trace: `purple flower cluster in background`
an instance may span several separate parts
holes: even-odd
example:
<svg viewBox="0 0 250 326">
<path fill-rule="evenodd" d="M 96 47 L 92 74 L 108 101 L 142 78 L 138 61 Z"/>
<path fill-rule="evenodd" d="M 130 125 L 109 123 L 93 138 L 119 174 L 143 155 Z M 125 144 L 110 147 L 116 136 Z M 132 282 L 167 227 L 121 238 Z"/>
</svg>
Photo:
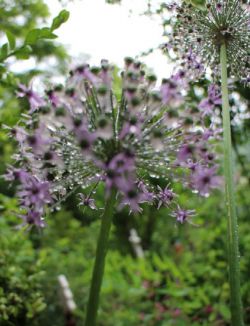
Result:
<svg viewBox="0 0 250 326">
<path fill-rule="evenodd" d="M 171 27 L 167 33 L 165 30 L 166 41 L 162 48 L 166 51 L 172 50 L 177 55 L 177 59 L 188 69 L 194 80 L 204 75 L 207 67 L 210 67 L 212 76 L 217 80 L 220 75 L 220 45 L 226 40 L 227 55 L 231 77 L 235 77 L 248 85 L 250 79 L 249 58 L 250 44 L 249 1 L 236 1 L 222 0 L 218 2 L 213 0 L 206 0 L 203 5 L 194 5 L 185 1 L 178 2 L 174 1 L 168 3 L 163 6 L 164 10 L 162 13 L 163 22 L 166 20 Z M 209 115 L 211 106 L 205 101 L 202 108 L 207 109 Z M 210 100 L 214 96 L 208 96 Z"/>
<path fill-rule="evenodd" d="M 176 218 L 176 221 L 182 224 L 187 221 L 194 216 L 195 211 L 193 210 L 187 210 L 181 209 L 178 205 L 178 207 L 172 214 L 172 216 Z"/>
<path fill-rule="evenodd" d="M 215 84 L 211 84 L 208 89 L 208 97 L 201 100 L 200 105 L 199 103 L 199 108 L 202 112 L 203 116 L 207 116 L 206 115 L 210 116 L 214 114 L 214 111 L 216 106 L 220 106 L 222 104 L 220 91 L 219 86 Z"/>
<path fill-rule="evenodd" d="M 163 206 L 171 208 L 177 221 L 181 223 L 188 221 L 193 211 L 186 211 L 178 206 L 177 195 L 170 185 L 177 182 L 203 195 L 208 195 L 211 189 L 219 185 L 219 180 L 216 174 L 215 156 L 213 152 L 211 142 L 217 135 L 216 128 L 204 126 L 199 109 L 194 115 L 190 110 L 185 94 L 187 94 L 189 78 L 184 67 L 178 70 L 168 79 L 164 79 L 160 87 L 156 86 L 157 78 L 152 74 L 146 74 L 144 65 L 130 58 L 125 58 L 125 67 L 122 73 L 122 88 L 117 92 L 113 86 L 113 69 L 105 59 L 100 66 L 91 67 L 85 64 L 72 70 L 65 86 L 58 85 L 46 91 L 44 98 L 21 84 L 18 95 L 28 97 L 30 105 L 30 115 L 26 115 L 11 132 L 19 144 L 19 152 L 14 155 L 18 168 L 11 168 L 4 178 L 8 180 L 18 180 L 20 185 L 18 190 L 21 206 L 27 211 L 22 217 L 26 223 L 42 226 L 46 207 L 54 206 L 72 192 L 82 190 L 89 191 L 89 194 L 80 194 L 80 204 L 95 209 L 97 208 L 91 195 L 99 183 L 105 183 L 106 197 L 114 187 L 117 191 L 118 209 L 128 206 L 131 212 L 141 212 L 143 202 L 159 208 Z M 208 92 L 208 99 L 201 101 L 199 108 L 208 114 L 214 105 L 220 105 L 220 98 L 216 88 L 211 86 Z M 196 61 L 197 71 L 201 69 Z"/>
<path fill-rule="evenodd" d="M 24 208 L 28 214 L 18 215 L 23 219 L 25 224 L 31 225 L 35 225 L 39 227 L 45 226 L 43 216 L 46 205 L 51 203 L 52 199 L 50 193 L 49 182 L 40 180 L 35 176 L 31 174 L 23 169 L 16 169 L 10 168 L 8 172 L 5 177 L 6 180 L 11 181 L 19 181 L 20 185 L 19 185 L 17 194 L 20 200 L 21 208 Z"/>
<path fill-rule="evenodd" d="M 25 85 L 21 84 L 20 84 L 17 92 L 17 96 L 20 97 L 25 97 L 28 99 L 30 106 L 30 113 L 32 113 L 36 110 L 41 106 L 45 105 L 45 102 L 42 97 L 40 97 L 37 93 L 33 91 L 31 87 L 26 87 Z"/>
</svg>

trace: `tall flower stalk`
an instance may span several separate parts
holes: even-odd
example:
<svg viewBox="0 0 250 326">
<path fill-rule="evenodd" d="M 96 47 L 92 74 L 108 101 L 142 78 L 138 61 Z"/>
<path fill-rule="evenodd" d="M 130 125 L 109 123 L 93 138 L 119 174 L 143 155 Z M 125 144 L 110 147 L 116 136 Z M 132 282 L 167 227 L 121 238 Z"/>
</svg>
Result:
<svg viewBox="0 0 250 326">
<path fill-rule="evenodd" d="M 104 212 L 102 217 L 101 228 L 97 245 L 95 263 L 93 272 L 90 291 L 87 309 L 87 313 L 85 325 L 90 326 L 96 325 L 97 314 L 99 303 L 99 299 L 101 286 L 104 272 L 105 262 L 105 258 L 108 248 L 108 244 L 109 234 L 112 222 L 112 220 L 116 198 L 116 192 L 113 188 L 110 194 L 106 201 Z"/>
<path fill-rule="evenodd" d="M 232 154 L 231 133 L 230 111 L 228 94 L 227 75 L 227 58 L 226 45 L 225 43 L 221 45 L 220 53 L 221 71 L 222 106 L 223 124 L 224 154 L 224 164 L 225 186 L 225 195 L 228 224 L 228 248 L 229 270 L 229 280 L 230 284 L 232 324 L 242 326 L 243 324 L 242 308 L 240 288 L 240 273 L 239 262 L 238 227 L 235 202 L 234 187 L 233 158 Z"/>
<path fill-rule="evenodd" d="M 168 8 L 176 11 L 176 16 L 174 16 L 174 33 L 170 37 L 168 46 L 181 53 L 181 57 L 182 65 L 188 69 L 192 68 L 195 72 L 199 68 L 200 75 L 201 77 L 209 66 L 212 70 L 214 79 L 221 84 L 222 102 L 223 133 L 225 190 L 225 199 L 228 227 L 228 258 L 232 325 L 237 326 L 243 325 L 243 320 L 240 290 L 240 279 L 238 237 L 238 226 L 236 212 L 234 193 L 234 184 L 233 163 L 231 139 L 231 129 L 227 71 L 229 68 L 230 73 L 230 77 L 234 77 L 246 84 L 250 81 L 250 72 L 249 68 L 250 56 L 250 26 L 249 3 L 237 0 L 224 0 L 220 1 L 212 0 L 207 0 L 204 7 L 198 8 L 194 7 L 190 4 L 183 3 L 182 5 L 173 4 Z M 218 103 L 216 95 L 211 87 L 209 93 L 209 97 L 201 102 L 199 108 L 204 110 L 204 115 L 211 115 L 214 105 Z"/>
</svg>

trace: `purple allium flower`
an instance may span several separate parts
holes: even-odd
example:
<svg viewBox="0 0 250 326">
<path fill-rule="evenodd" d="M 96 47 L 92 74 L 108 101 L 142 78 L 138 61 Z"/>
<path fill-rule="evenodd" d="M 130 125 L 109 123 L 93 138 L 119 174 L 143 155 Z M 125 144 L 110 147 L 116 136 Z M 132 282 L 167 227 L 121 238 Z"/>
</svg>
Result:
<svg viewBox="0 0 250 326">
<path fill-rule="evenodd" d="M 44 125 L 43 126 L 39 126 L 39 128 L 35 130 L 35 131 L 33 134 L 29 135 L 27 135 L 26 141 L 28 146 L 30 146 L 31 147 L 33 152 L 38 154 L 42 154 L 46 152 L 46 151 L 49 147 L 49 143 L 50 144 L 52 140 L 50 138 L 46 137 L 47 129 Z"/>
<path fill-rule="evenodd" d="M 112 81 L 112 77 L 110 73 L 110 66 L 108 60 L 104 59 L 102 59 L 101 62 L 101 67 L 100 74 L 99 74 L 103 84 L 104 85 L 110 89 L 111 87 Z"/>
<path fill-rule="evenodd" d="M 118 189 L 123 192 L 129 187 L 131 187 L 135 182 L 135 163 L 134 156 L 131 152 L 127 151 L 128 152 L 120 153 L 116 154 L 111 160 L 111 161 L 107 163 L 103 163 L 102 161 L 95 161 L 95 165 L 102 169 L 104 173 L 103 178 L 105 182 L 108 192 L 114 187 Z"/>
<path fill-rule="evenodd" d="M 217 174 L 216 176 L 217 169 L 216 165 L 211 168 L 201 167 L 200 167 L 196 169 L 192 175 L 191 180 L 192 187 L 197 190 L 198 190 L 201 195 L 207 195 L 210 193 L 211 189 L 218 188 L 219 185 L 221 185 L 221 179 Z"/>
<path fill-rule="evenodd" d="M 222 129 L 223 128 L 211 128 L 207 129 L 203 129 L 202 138 L 203 140 L 207 142 L 210 138 L 213 139 L 221 139 Z"/>
<path fill-rule="evenodd" d="M 198 55 L 193 52 L 192 48 L 189 48 L 187 51 L 187 55 L 185 52 L 184 57 L 186 70 L 190 73 L 188 74 L 193 77 L 194 78 L 199 77 L 203 74 L 205 69 L 203 64 L 202 63 L 201 59 Z M 191 75 L 190 74 L 191 72 Z"/>
<path fill-rule="evenodd" d="M 191 218 L 195 215 L 195 211 L 193 210 L 185 210 L 181 208 L 178 206 L 176 210 L 172 212 L 172 214 L 171 215 L 176 218 L 176 221 L 181 223 L 182 225 L 185 222 L 189 222 L 190 218 Z"/>
<path fill-rule="evenodd" d="M 4 175 L 3 176 L 6 181 L 17 181 L 24 182 L 29 178 L 29 174 L 24 170 L 12 167 L 11 165 L 7 170 L 7 173 Z"/>
<path fill-rule="evenodd" d="M 60 91 L 61 89 L 58 87 L 53 88 L 55 89 L 51 89 L 46 92 L 47 95 L 50 103 L 51 103 L 53 107 L 57 107 L 61 104 Z"/>
<path fill-rule="evenodd" d="M 220 2 L 219 1 L 216 5 L 216 8 L 219 13 L 221 13 L 223 8 L 223 4 Z"/>
<path fill-rule="evenodd" d="M 21 203 L 23 207 L 35 207 L 35 209 L 39 210 L 43 209 L 44 205 L 45 205 L 51 202 L 51 197 L 49 189 L 49 182 L 47 181 L 44 182 L 39 180 L 35 177 L 31 175 L 28 175 L 30 176 L 21 179 L 21 184 L 20 189 L 18 193 L 19 198 L 21 199 Z"/>
<path fill-rule="evenodd" d="M 110 162 L 108 168 L 109 166 L 109 169 L 114 171 L 118 174 L 134 171 L 135 169 L 135 161 L 133 156 L 129 155 L 126 153 L 120 153 L 113 157 L 113 158 Z"/>
<path fill-rule="evenodd" d="M 176 6 L 176 17 L 172 15 L 173 25 L 173 34 L 170 41 L 174 49 L 178 52 L 180 60 L 189 68 L 194 69 L 194 63 L 198 69 L 209 66 L 215 75 L 218 73 L 220 50 L 221 44 L 226 43 L 228 61 L 232 75 L 245 80 L 249 74 L 250 32 L 250 25 L 249 27 L 250 16 L 249 12 L 246 8 L 244 1 L 231 0 L 233 1 L 223 0 L 220 1 L 206 0 L 206 6 L 202 9 L 182 1 L 181 5 Z M 190 52 L 190 57 L 185 56 Z"/>
<path fill-rule="evenodd" d="M 193 156 L 196 149 L 195 145 L 191 143 L 190 144 L 186 144 L 182 146 L 181 147 L 177 155 L 178 161 L 178 162 L 182 163 L 186 161 L 187 159 L 191 159 Z"/>
<path fill-rule="evenodd" d="M 140 137 L 142 131 L 143 119 L 140 115 L 134 115 L 136 116 L 131 116 L 130 120 L 126 123 L 124 125 L 119 135 L 119 138 L 122 139 L 128 135 L 134 135 L 138 137 Z"/>
<path fill-rule="evenodd" d="M 22 218 L 24 222 L 22 225 L 28 225 L 30 229 L 33 226 L 35 226 L 39 228 L 43 228 L 45 225 L 44 219 L 42 217 L 42 213 L 39 211 L 29 210 L 26 214 L 20 215 L 17 216 L 21 218 Z"/>
<path fill-rule="evenodd" d="M 204 125 L 201 118 L 190 119 L 189 112 L 177 115 L 177 106 L 185 107 L 184 89 L 188 88 L 186 69 L 179 69 L 169 79 L 165 79 L 160 87 L 156 86 L 156 77 L 152 74 L 146 75 L 143 64 L 127 57 L 121 79 L 122 90 L 117 91 L 113 84 L 113 70 L 106 60 L 102 61 L 100 67 L 80 66 L 70 72 L 70 76 L 64 86 L 50 88 L 42 100 L 44 105 L 34 114 L 23 116 L 17 128 L 18 132 L 19 150 L 15 157 L 18 168 L 10 169 L 5 178 L 9 180 L 19 180 L 20 184 L 18 194 L 22 206 L 29 212 L 37 212 L 43 214 L 48 206 L 54 207 L 66 197 L 68 193 L 77 191 L 80 187 L 84 190 L 94 188 L 100 183 L 104 183 L 107 196 L 114 188 L 117 192 L 118 207 L 128 206 L 132 212 L 140 212 L 142 203 L 160 206 L 174 206 L 176 196 L 169 186 L 164 189 L 160 188 L 157 180 L 161 178 L 178 182 L 185 186 L 190 185 L 190 175 L 196 173 L 196 168 L 191 168 L 191 160 L 194 167 L 211 168 L 213 160 L 209 160 L 208 151 L 203 150 L 214 137 L 212 133 L 203 138 Z M 89 195 L 81 194 L 81 204 L 96 209 L 91 195 L 94 191 L 90 190 Z M 211 96 L 217 95 L 211 87 Z M 23 94 L 28 91 L 26 88 L 22 87 Z M 31 93 L 31 97 L 37 97 Z"/>
<path fill-rule="evenodd" d="M 189 159 L 188 161 L 187 159 L 186 167 L 188 168 L 193 172 L 196 170 L 199 165 L 199 163 L 197 162 L 192 161 L 194 160 Z"/>
<path fill-rule="evenodd" d="M 94 199 L 89 197 L 90 196 L 84 196 L 86 195 L 79 193 L 81 194 L 78 194 L 80 198 L 80 201 L 79 206 L 85 206 L 91 208 L 92 210 L 96 210 L 97 208 L 95 204 L 95 200 Z"/>
<path fill-rule="evenodd" d="M 10 134 L 18 141 L 20 145 L 22 145 L 27 136 L 27 132 L 22 128 L 17 126 L 14 128 L 12 128 Z"/>
<path fill-rule="evenodd" d="M 74 72 L 73 70 L 71 73 L 72 73 L 72 81 L 76 83 L 80 83 L 83 80 L 87 80 L 91 82 L 92 84 L 96 84 L 98 80 L 97 76 L 93 73 L 90 71 L 89 66 L 88 64 L 84 64 L 84 65 L 77 67 Z"/>
<path fill-rule="evenodd" d="M 143 192 L 139 192 L 137 188 L 133 186 L 131 187 L 127 187 L 127 189 L 123 191 L 123 196 L 119 207 L 121 208 L 127 205 L 129 208 L 131 212 L 138 213 L 142 211 L 142 208 L 138 205 L 147 201 L 147 196 Z"/>
<path fill-rule="evenodd" d="M 138 185 L 138 189 L 143 193 L 145 197 L 145 201 L 149 203 L 153 202 L 154 198 L 155 200 L 155 195 L 154 193 L 149 191 L 143 181 L 139 181 L 137 187 Z"/>
<path fill-rule="evenodd" d="M 221 100 L 221 95 L 217 85 L 213 84 L 211 84 L 208 89 L 208 97 L 200 101 L 199 108 L 202 111 L 204 116 L 209 115 L 213 115 L 214 111 L 214 108 L 222 103 Z"/>
<path fill-rule="evenodd" d="M 180 90 L 177 80 L 171 79 L 169 80 L 163 80 L 163 82 L 161 88 L 161 94 L 163 103 L 172 107 L 176 107 L 180 105 L 183 101 L 183 98 L 180 92 Z"/>
<path fill-rule="evenodd" d="M 96 132 L 97 136 L 103 139 L 111 139 L 113 135 L 113 129 L 112 122 L 111 120 L 104 117 L 100 117 L 100 118 L 97 123 L 98 127 L 96 130 Z"/>
<path fill-rule="evenodd" d="M 37 93 L 32 90 L 32 88 L 29 88 L 22 84 L 19 84 L 19 89 L 17 92 L 18 97 L 27 97 L 28 100 L 30 105 L 30 113 L 32 113 L 38 109 L 40 107 L 45 105 L 45 103 L 44 99 L 37 94 Z"/>
<path fill-rule="evenodd" d="M 80 128 L 76 128 L 75 131 L 76 136 L 79 142 L 79 145 L 82 151 L 86 154 L 91 152 L 91 148 L 93 144 L 97 137 L 96 133 L 93 133 L 89 132 L 87 128 L 83 125 L 82 124 Z"/>
<path fill-rule="evenodd" d="M 169 206 L 173 200 L 176 196 L 176 195 L 172 190 L 167 187 L 166 186 L 163 190 L 159 185 L 158 188 L 159 191 L 157 195 L 158 203 L 158 209 L 162 206 Z"/>
</svg>

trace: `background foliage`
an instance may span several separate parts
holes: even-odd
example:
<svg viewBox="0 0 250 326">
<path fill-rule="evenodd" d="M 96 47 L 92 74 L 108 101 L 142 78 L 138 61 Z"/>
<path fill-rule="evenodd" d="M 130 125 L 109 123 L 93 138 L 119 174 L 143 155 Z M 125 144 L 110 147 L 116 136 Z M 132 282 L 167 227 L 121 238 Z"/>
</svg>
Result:
<svg viewBox="0 0 250 326">
<path fill-rule="evenodd" d="M 225 236 L 226 225 L 223 206 L 223 194 L 218 190 L 206 200 L 192 196 L 192 192 L 180 190 L 180 202 L 189 208 L 197 208 L 197 214 L 193 222 L 200 226 L 186 225 L 177 226 L 166 208 L 158 210 L 146 206 L 143 215 L 130 216 L 126 210 L 116 214 L 114 222 L 101 299 L 100 326 L 109 326 L 146 325 L 150 326 L 191 325 L 229 325 L 230 316 L 229 307 L 229 291 L 227 279 L 226 250 L 227 240 Z M 66 274 L 77 304 L 76 317 L 77 325 L 83 324 L 99 225 L 99 212 L 79 209 L 73 196 L 65 203 L 62 210 L 48 217 L 48 227 L 42 231 L 33 230 L 29 232 L 15 228 L 19 221 L 15 214 L 19 207 L 14 196 L 14 189 L 9 187 L 1 178 L 0 186 L 0 325 L 51 325 L 56 326 L 64 325 L 65 318 L 59 295 L 57 278 L 59 274 Z M 27 103 L 16 99 L 15 94 L 16 87 L 19 82 L 28 83 L 34 75 L 43 74 L 42 69 L 29 69 L 21 73 L 12 72 L 11 63 L 31 57 L 37 62 L 43 62 L 52 56 L 58 61 L 58 72 L 65 72 L 66 49 L 54 42 L 54 28 L 67 19 L 67 13 L 60 14 L 53 24 L 46 6 L 42 0 L 0 1 L 0 42 L 1 46 L 0 63 L 0 124 L 14 125 L 21 115 L 27 108 Z M 242 281 L 242 291 L 246 324 L 250 323 L 250 243 L 249 224 L 250 172 L 249 142 L 250 124 L 247 115 L 239 124 L 234 123 L 233 134 L 237 175 L 237 200 L 239 220 Z M 8 137 L 5 130 L 0 130 L 0 174 L 4 172 L 16 145 Z M 137 259 L 128 240 L 129 230 L 133 227 L 137 230 L 142 240 L 142 245 L 145 250 L 145 259 Z M 97 190 L 97 207 L 103 207 L 103 188 Z M 249 101 L 249 90 L 239 87 L 238 92 Z M 236 106 L 231 119 L 240 115 L 240 108 Z"/>
</svg>

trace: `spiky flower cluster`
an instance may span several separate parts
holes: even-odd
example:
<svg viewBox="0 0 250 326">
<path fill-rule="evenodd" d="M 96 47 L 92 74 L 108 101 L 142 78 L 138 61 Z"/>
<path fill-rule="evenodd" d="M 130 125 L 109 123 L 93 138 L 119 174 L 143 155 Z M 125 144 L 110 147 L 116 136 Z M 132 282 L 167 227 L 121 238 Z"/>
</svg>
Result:
<svg viewBox="0 0 250 326">
<path fill-rule="evenodd" d="M 197 61 L 205 66 L 210 66 L 213 72 L 218 71 L 220 61 L 219 57 L 220 53 L 220 48 L 223 43 L 226 45 L 228 60 L 231 71 L 231 76 L 249 82 L 250 80 L 250 69 L 249 65 L 250 59 L 250 23 L 249 2 L 238 0 L 207 0 L 205 7 L 198 8 L 183 1 L 181 5 L 176 4 L 171 6 L 172 11 L 174 10 L 176 14 L 172 17 L 174 27 L 173 36 L 171 43 L 174 49 L 181 53 L 181 57 L 187 62 L 193 61 Z"/>
<path fill-rule="evenodd" d="M 140 204 L 146 202 L 160 207 L 173 205 L 177 221 L 183 223 L 194 212 L 181 209 L 176 202 L 176 195 L 170 186 L 170 182 L 177 181 L 206 196 L 210 190 L 218 185 L 213 153 L 208 150 L 209 140 L 213 138 L 217 130 L 204 128 L 199 112 L 192 115 L 188 109 L 178 116 L 176 108 L 186 106 L 182 92 L 187 83 L 183 72 L 179 71 L 170 78 L 163 80 L 160 88 L 156 88 L 156 78 L 153 74 L 146 75 L 140 62 L 127 57 L 121 80 L 122 86 L 118 88 L 119 82 L 113 83 L 114 70 L 105 59 L 99 67 L 79 66 L 71 72 L 65 86 L 56 86 L 48 90 L 44 98 L 22 84 L 17 96 L 25 96 L 30 103 L 30 115 L 24 115 L 22 121 L 11 132 L 19 143 L 19 153 L 15 155 L 17 167 L 11 167 L 5 178 L 9 180 L 18 180 L 20 184 L 18 193 L 22 207 L 28 212 L 22 216 L 26 223 L 43 226 L 43 216 L 48 205 L 54 207 L 74 191 L 89 188 L 89 194 L 80 194 L 81 204 L 96 210 L 95 203 L 91 196 L 100 182 L 105 182 L 107 196 L 112 188 L 116 189 L 120 209 L 127 204 L 132 212 L 141 212 Z M 159 184 L 159 177 L 163 177 L 167 186 L 163 190 Z"/>
</svg>

